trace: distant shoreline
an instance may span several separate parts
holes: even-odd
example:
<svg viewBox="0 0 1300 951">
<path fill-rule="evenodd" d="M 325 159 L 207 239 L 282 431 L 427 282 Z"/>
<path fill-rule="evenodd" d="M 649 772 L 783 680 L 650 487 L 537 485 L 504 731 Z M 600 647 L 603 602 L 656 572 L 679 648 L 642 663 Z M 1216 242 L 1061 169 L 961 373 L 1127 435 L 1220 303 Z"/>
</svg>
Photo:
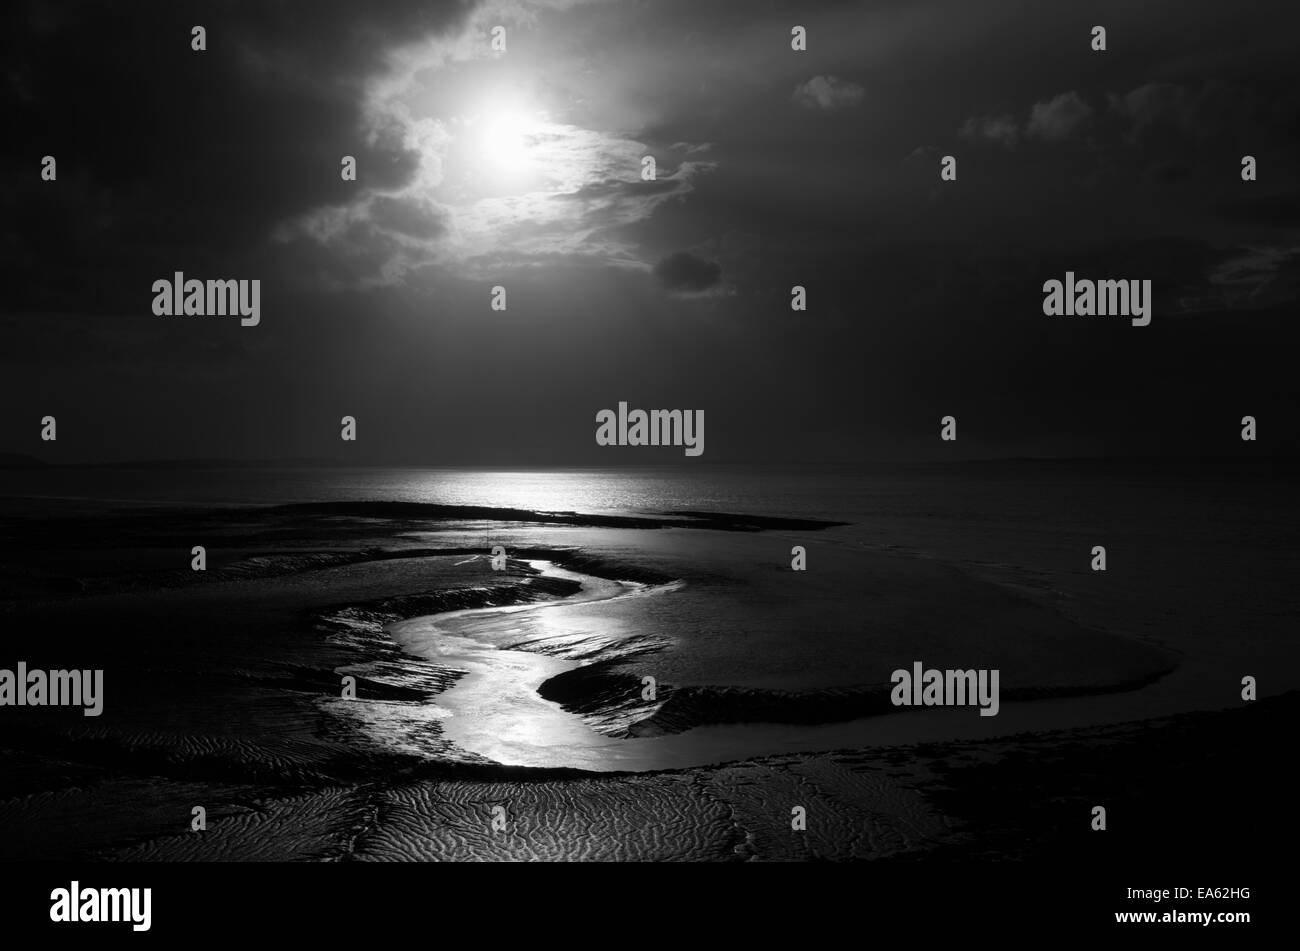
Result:
<svg viewBox="0 0 1300 951">
<path fill-rule="evenodd" d="M 472 472 L 611 472 L 664 471 L 685 473 L 723 470 L 742 471 L 909 470 L 953 470 L 1007 467 L 1039 467 L 1092 469 L 1123 466 L 1156 468 L 1189 466 L 1256 467 L 1300 469 L 1300 455 L 1284 449 L 1269 451 L 1203 455 L 1191 453 L 1162 456 L 1096 456 L 1062 457 L 1006 456 L 915 459 L 835 460 L 816 462 L 759 462 L 734 460 L 657 463 L 638 462 L 621 465 L 523 463 L 515 465 L 460 463 L 454 464 L 438 463 L 357 461 L 339 458 L 263 459 L 183 459 L 52 462 L 26 453 L 0 453 L 0 469 L 140 470 L 189 470 L 202 471 L 279 469 L 451 471 Z"/>
</svg>

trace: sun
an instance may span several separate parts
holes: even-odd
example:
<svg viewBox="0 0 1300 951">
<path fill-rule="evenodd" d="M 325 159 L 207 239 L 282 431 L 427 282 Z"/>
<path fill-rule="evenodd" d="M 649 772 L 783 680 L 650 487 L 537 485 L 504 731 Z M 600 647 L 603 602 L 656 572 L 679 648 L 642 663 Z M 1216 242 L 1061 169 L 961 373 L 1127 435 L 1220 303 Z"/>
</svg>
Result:
<svg viewBox="0 0 1300 951">
<path fill-rule="evenodd" d="M 493 192 L 500 193 L 525 189 L 535 181 L 539 172 L 536 151 L 537 137 L 545 127 L 544 117 L 537 111 L 509 104 L 487 105 L 470 117 L 463 127 L 465 139 L 464 157 L 467 173 L 481 187 Z"/>
<path fill-rule="evenodd" d="M 484 160 L 508 170 L 515 168 L 527 162 L 528 137 L 536 125 L 526 113 L 506 111 L 489 115 L 483 121 L 481 144 Z"/>
</svg>

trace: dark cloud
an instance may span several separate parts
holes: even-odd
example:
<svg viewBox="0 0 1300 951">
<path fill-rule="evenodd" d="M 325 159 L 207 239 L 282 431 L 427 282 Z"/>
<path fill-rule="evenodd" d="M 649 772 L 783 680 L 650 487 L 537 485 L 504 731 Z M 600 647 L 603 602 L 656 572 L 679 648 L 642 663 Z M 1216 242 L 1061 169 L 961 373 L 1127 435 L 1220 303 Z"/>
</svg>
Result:
<svg viewBox="0 0 1300 951">
<path fill-rule="evenodd" d="M 1056 96 L 1050 100 L 1037 103 L 1032 107 L 1026 129 L 1027 135 L 1040 137 L 1048 141 L 1063 141 L 1075 133 L 1091 115 L 1094 110 L 1076 92 L 1070 91 Z"/>
<path fill-rule="evenodd" d="M 1070 91 L 1033 104 L 1026 120 L 1022 123 L 1012 114 L 992 115 L 967 118 L 959 130 L 960 136 L 968 140 L 993 142 L 1012 149 L 1024 137 L 1032 137 L 1051 142 L 1063 142 L 1075 134 L 1093 113 L 1093 108 L 1076 92 Z"/>
<path fill-rule="evenodd" d="M 687 252 L 678 252 L 661 259 L 654 269 L 654 273 L 663 288 L 674 291 L 702 292 L 718 284 L 721 278 L 722 270 L 719 264 L 701 259 Z"/>
<path fill-rule="evenodd" d="M 12 309 L 91 307 L 107 311 L 136 309 L 140 285 L 174 269 L 224 271 L 253 252 L 278 222 L 305 209 L 344 200 L 358 188 L 393 188 L 407 181 L 418 166 L 398 127 L 365 128 L 362 82 L 381 68 L 392 45 L 448 28 L 464 14 L 458 3 L 402 2 L 380 5 L 331 0 L 315 4 L 142 2 L 129 4 L 27 3 L 9 12 L 2 42 L 9 78 L 0 95 L 6 117 L 6 144 L 0 169 L 0 200 L 8 209 L 5 240 L 21 245 L 23 254 L 0 262 L 0 274 L 14 290 L 1 306 Z M 358 183 L 340 182 L 339 163 L 345 153 L 358 158 Z M 58 182 L 39 181 L 40 159 L 48 153 L 58 160 Z M 207 51 L 191 50 L 191 28 L 199 24 L 207 30 Z"/>
<path fill-rule="evenodd" d="M 663 174 L 658 174 L 654 181 L 628 180 L 611 180 L 589 183 L 564 196 L 566 199 L 585 200 L 614 197 L 638 197 L 650 194 L 666 194 L 682 189 L 685 180 L 672 178 L 666 169 Z"/>
<path fill-rule="evenodd" d="M 387 230 L 418 239 L 431 239 L 442 235 L 446 230 L 445 214 L 431 202 L 385 196 L 378 196 L 370 204 L 370 215 L 374 223 Z"/>
<path fill-rule="evenodd" d="M 863 87 L 855 83 L 827 75 L 820 75 L 812 78 L 796 87 L 793 96 L 795 102 L 805 108 L 826 111 L 853 107 L 861 103 L 865 92 Z"/>
<path fill-rule="evenodd" d="M 966 119 L 960 128 L 960 135 L 964 138 L 980 141 L 990 141 L 1011 149 L 1018 142 L 1020 134 L 1019 124 L 1014 116 L 1007 115 L 975 117 Z"/>
</svg>

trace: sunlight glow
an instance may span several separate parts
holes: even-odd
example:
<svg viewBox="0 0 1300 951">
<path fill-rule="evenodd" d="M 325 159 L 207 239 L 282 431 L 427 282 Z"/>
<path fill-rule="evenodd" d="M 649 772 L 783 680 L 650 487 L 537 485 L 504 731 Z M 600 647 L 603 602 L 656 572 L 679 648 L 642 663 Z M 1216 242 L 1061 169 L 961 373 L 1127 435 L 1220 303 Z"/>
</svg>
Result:
<svg viewBox="0 0 1300 951">
<path fill-rule="evenodd" d="M 535 185 L 541 172 L 536 153 L 538 142 L 547 127 L 543 114 L 509 105 L 491 105 L 462 123 L 464 168 L 468 180 L 484 190 L 496 193 L 527 190 Z"/>
</svg>

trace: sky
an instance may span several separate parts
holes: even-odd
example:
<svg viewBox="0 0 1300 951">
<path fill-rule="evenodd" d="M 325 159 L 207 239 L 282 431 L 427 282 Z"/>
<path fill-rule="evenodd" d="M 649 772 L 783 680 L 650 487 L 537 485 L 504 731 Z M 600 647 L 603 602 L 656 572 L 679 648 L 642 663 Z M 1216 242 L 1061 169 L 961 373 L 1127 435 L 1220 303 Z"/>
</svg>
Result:
<svg viewBox="0 0 1300 951">
<path fill-rule="evenodd" d="M 0 144 L 0 398 L 0 449 L 62 463 L 148 459 L 329 459 L 360 464 L 563 466 L 726 462 L 786 464 L 1014 456 L 1296 454 L 1300 447 L 1294 325 L 1300 293 L 1300 88 L 1293 3 L 1101 2 L 1077 5 L 961 0 L 856 3 L 659 0 L 652 2 L 143 2 L 10 4 L 0 41 L 5 136 Z M 1043 283 L 1072 271 L 1087 278 L 1152 281 L 1153 322 L 1044 316 Z M 597 446 L 596 413 L 619 405 L 705 411 L 704 456 L 667 448 Z M 179 271 L 188 278 L 260 280 L 260 321 L 154 315 L 152 284 Z M 1242 444 L 1240 419 L 1257 416 L 1259 443 Z M 943 415 L 957 417 L 957 442 L 939 440 Z M 342 416 L 356 418 L 357 441 L 340 440 Z M 44 416 L 57 418 L 57 441 L 39 439 Z M 1257 181 L 1241 181 L 1242 156 L 1256 158 Z M 806 287 L 807 310 L 791 311 L 792 286 Z M 956 158 L 956 181 L 940 180 L 941 157 Z M 807 50 L 791 49 L 792 27 L 806 28 Z M 356 158 L 355 182 L 340 175 L 343 155 Z M 1106 51 L 1091 49 L 1095 25 L 1106 27 Z M 43 157 L 56 158 L 56 180 L 42 180 Z M 206 50 L 192 49 L 193 26 L 204 26 Z M 492 309 L 493 287 L 505 287 L 506 309 Z M 643 180 L 643 157 L 655 158 L 655 180 Z"/>
</svg>

